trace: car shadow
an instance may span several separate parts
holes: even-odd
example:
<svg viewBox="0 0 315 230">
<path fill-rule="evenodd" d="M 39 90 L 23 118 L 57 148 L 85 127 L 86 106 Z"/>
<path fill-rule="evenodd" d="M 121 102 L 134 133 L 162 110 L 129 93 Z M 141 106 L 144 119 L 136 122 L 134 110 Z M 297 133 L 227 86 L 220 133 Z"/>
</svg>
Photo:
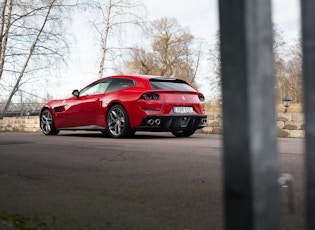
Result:
<svg viewBox="0 0 315 230">
<path fill-rule="evenodd" d="M 137 132 L 136 134 L 130 137 L 125 138 L 121 138 L 120 140 L 127 139 L 167 139 L 174 138 L 176 137 L 171 134 L 167 133 L 163 133 L 145 132 Z M 60 131 L 59 136 L 69 136 L 76 137 L 74 136 L 80 137 L 99 138 L 112 139 L 116 139 L 114 138 L 108 137 L 99 132 L 94 132 L 74 131 L 72 132 L 68 131 L 64 131 L 66 132 L 61 132 Z"/>
</svg>

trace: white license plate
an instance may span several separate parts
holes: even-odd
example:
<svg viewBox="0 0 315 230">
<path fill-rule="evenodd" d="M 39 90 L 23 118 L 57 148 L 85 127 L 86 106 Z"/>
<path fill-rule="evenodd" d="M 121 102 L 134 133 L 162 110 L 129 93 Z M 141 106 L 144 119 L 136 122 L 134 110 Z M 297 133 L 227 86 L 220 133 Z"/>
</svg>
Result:
<svg viewBox="0 0 315 230">
<path fill-rule="evenodd" d="M 188 113 L 193 113 L 193 107 L 174 107 L 173 109 L 174 113 L 181 113 L 179 114 Z"/>
</svg>

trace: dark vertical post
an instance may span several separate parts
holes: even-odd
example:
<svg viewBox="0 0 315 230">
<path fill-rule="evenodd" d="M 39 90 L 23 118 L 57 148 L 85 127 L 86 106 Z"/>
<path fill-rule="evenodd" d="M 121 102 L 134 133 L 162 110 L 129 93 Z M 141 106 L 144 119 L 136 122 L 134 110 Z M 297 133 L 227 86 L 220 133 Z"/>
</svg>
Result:
<svg viewBox="0 0 315 230">
<path fill-rule="evenodd" d="M 227 230 L 280 230 L 279 191 L 277 182 L 278 174 L 277 141 L 277 135 L 275 113 L 275 85 L 274 62 L 272 45 L 271 1 L 251 0 L 219 0 L 221 49 L 224 131 L 224 178 L 225 226 Z"/>
<path fill-rule="evenodd" d="M 315 1 L 311 0 L 301 0 L 302 20 L 302 28 L 303 70 L 304 92 L 304 103 L 305 121 L 306 151 L 306 180 L 307 214 L 307 221 L 308 229 L 312 230 L 315 229 L 315 89 L 315 64 L 314 66 L 315 58 L 315 23 L 314 25 L 315 17 Z"/>
</svg>

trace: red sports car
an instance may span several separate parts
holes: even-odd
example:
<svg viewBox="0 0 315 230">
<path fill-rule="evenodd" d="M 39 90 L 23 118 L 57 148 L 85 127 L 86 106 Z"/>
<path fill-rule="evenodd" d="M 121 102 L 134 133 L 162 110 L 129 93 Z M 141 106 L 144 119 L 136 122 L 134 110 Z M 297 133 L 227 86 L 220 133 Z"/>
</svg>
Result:
<svg viewBox="0 0 315 230">
<path fill-rule="evenodd" d="M 137 131 L 156 131 L 161 132 L 165 131 L 170 132 L 177 137 L 187 137 L 192 135 L 196 130 L 204 127 L 206 122 L 206 117 L 204 109 L 204 96 L 185 81 L 177 79 L 157 76 L 129 75 L 119 75 L 102 78 L 90 84 L 81 90 L 74 90 L 71 98 L 60 100 L 54 100 L 49 102 L 44 105 L 40 113 L 40 128 L 45 135 L 57 135 L 60 130 L 97 130 L 106 135 L 117 138 L 127 137 L 132 135 Z"/>
</svg>

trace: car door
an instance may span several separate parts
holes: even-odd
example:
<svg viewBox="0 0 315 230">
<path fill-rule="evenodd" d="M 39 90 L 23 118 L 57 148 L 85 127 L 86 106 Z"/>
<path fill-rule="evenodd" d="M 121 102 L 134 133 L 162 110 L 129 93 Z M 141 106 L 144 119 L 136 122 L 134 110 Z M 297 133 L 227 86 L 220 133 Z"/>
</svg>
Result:
<svg viewBox="0 0 315 230">
<path fill-rule="evenodd" d="M 102 97 L 104 97 L 104 93 L 109 83 L 105 80 L 99 81 L 92 84 L 83 89 L 80 93 L 79 96 L 75 96 L 65 101 L 65 110 L 63 122 L 62 127 L 75 128 L 75 127 L 88 128 L 93 128 L 88 126 L 93 126 L 97 125 L 97 119 L 104 109 L 102 105 Z"/>
</svg>

